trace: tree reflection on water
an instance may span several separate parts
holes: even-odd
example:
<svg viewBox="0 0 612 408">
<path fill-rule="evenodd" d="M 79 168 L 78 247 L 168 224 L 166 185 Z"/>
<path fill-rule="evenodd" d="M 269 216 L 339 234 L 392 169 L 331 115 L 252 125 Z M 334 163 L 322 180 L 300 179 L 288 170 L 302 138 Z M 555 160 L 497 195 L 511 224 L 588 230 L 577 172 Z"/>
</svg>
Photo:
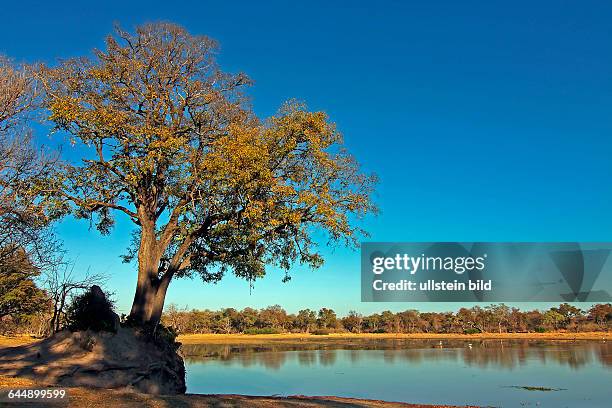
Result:
<svg viewBox="0 0 612 408">
<path fill-rule="evenodd" d="M 554 363 L 568 366 L 573 369 L 578 369 L 588 364 L 599 362 L 603 366 L 612 367 L 612 343 L 603 341 L 561 341 L 523 340 L 416 340 L 398 339 L 366 340 L 303 341 L 298 343 L 270 342 L 263 344 L 189 344 L 181 346 L 181 351 L 187 363 L 204 363 L 212 361 L 225 364 L 238 364 L 244 367 L 261 365 L 268 369 L 278 370 L 288 361 L 294 360 L 301 366 L 333 366 L 339 358 L 344 358 L 355 364 L 366 362 L 370 359 L 384 359 L 386 364 L 405 363 L 417 364 L 435 361 L 449 361 L 462 362 L 466 365 L 483 368 L 492 367 L 511 370 L 536 361 L 542 364 Z"/>
</svg>

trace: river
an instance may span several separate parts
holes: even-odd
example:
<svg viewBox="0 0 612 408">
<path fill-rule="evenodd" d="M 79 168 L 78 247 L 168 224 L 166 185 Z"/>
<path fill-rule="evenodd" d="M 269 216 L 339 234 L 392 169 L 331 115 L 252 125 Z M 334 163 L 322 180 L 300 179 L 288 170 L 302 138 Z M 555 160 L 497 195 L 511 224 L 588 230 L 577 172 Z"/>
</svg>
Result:
<svg viewBox="0 0 612 408">
<path fill-rule="evenodd" d="M 258 395 L 328 395 L 430 404 L 447 404 L 501 407 L 611 407 L 610 391 L 612 384 L 612 343 L 604 341 L 480 340 L 403 340 L 350 340 L 252 343 L 244 344 L 191 344 L 182 346 L 182 352 L 185 357 L 187 374 L 187 393 L 220 393 Z"/>
</svg>

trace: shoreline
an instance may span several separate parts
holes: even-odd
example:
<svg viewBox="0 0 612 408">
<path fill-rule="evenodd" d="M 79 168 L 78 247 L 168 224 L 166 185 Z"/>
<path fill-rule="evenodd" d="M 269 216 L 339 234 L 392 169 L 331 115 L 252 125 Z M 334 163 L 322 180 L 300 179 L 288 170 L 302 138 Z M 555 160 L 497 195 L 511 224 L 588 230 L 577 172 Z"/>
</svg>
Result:
<svg viewBox="0 0 612 408">
<path fill-rule="evenodd" d="M 313 342 L 320 342 L 340 340 L 474 340 L 563 340 L 567 341 L 582 340 L 612 340 L 612 332 L 550 332 L 546 333 L 489 333 L 467 334 L 409 333 L 337 333 L 325 335 L 317 335 L 306 333 L 258 334 L 254 335 L 242 334 L 186 334 L 177 336 L 177 341 L 186 344 L 211 343 L 243 343 L 269 341 L 274 342 L 300 342 L 304 341 Z M 0 348 L 14 347 L 33 343 L 42 340 L 31 336 L 0 336 Z"/>
<path fill-rule="evenodd" d="M 285 341 L 293 341 L 297 342 L 306 341 L 360 340 L 478 340 L 569 340 L 612 340 L 612 332 L 580 332 L 576 333 L 560 332 L 552 332 L 548 333 L 489 333 L 467 334 L 408 333 L 363 333 L 359 334 L 351 333 L 338 333 L 326 335 L 316 335 L 305 333 L 261 334 L 254 335 L 240 334 L 187 334 L 178 336 L 177 341 L 186 344 L 209 343 L 255 342 L 268 341 L 272 342 Z"/>
<path fill-rule="evenodd" d="M 227 394 L 205 394 L 153 395 L 130 391 L 111 389 L 95 389 L 79 387 L 67 388 L 68 403 L 61 406 L 76 407 L 85 407 L 114 406 L 125 408 L 139 408 L 143 406 L 155 407 L 168 406 L 177 406 L 189 408 L 204 407 L 217 407 L 224 406 L 238 408 L 263 408 L 284 407 L 288 408 L 299 407 L 321 408 L 332 407 L 399 408 L 479 408 L 470 406 L 420 404 L 330 396 L 306 396 L 302 395 L 280 396 L 266 396 Z M 27 379 L 0 376 L 0 393 L 10 389 L 29 388 L 59 388 L 57 387 L 46 387 Z M 36 403 L 23 403 L 34 406 Z"/>
<path fill-rule="evenodd" d="M 249 407 L 270 408 L 279 406 L 288 408 L 297 407 L 325 408 L 346 406 L 380 408 L 458 408 L 462 406 L 452 405 L 418 404 L 333 396 L 315 396 L 293 395 L 288 396 L 270 395 L 197 394 L 165 395 L 152 395 L 124 389 L 117 389 L 68 387 L 69 401 L 67 406 L 82 407 L 112 406 L 129 407 L 152 406 L 212 407 L 227 406 L 238 408 Z M 296 333 L 252 335 L 238 334 L 200 334 L 179 336 L 177 340 L 185 344 L 282 344 L 291 344 L 306 343 L 314 345 L 339 344 L 352 341 L 399 340 L 500 340 L 583 341 L 606 341 L 612 338 L 612 332 L 591 332 L 577 333 L 556 332 L 552 333 L 484 333 L 467 335 L 463 334 L 398 334 L 384 333 L 378 334 L 366 333 L 362 334 L 342 333 L 319 335 Z M 58 388 L 40 383 L 34 378 L 0 376 L 0 390 L 32 388 Z M 28 336 L 5 337 L 0 335 L 0 355 L 4 348 L 34 344 L 39 340 Z"/>
</svg>

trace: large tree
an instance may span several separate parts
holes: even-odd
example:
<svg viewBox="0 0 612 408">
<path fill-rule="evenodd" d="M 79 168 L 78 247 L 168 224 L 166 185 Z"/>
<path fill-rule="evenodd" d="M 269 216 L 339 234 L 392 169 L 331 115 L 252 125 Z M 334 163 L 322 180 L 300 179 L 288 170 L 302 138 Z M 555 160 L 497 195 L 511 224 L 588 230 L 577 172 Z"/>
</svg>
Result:
<svg viewBox="0 0 612 408">
<path fill-rule="evenodd" d="M 323 262 L 311 235 L 317 229 L 326 231 L 330 241 L 356 244 L 361 231 L 353 221 L 375 208 L 369 200 L 375 178 L 360 172 L 355 161 L 343 148 L 340 134 L 324 113 L 307 111 L 302 104 L 287 102 L 274 117 L 262 121 L 255 115 L 242 91 L 251 81 L 243 74 L 222 73 L 215 61 L 217 44 L 208 37 L 191 35 L 181 27 L 172 24 L 160 23 L 139 26 L 134 33 L 118 30 L 107 38 L 105 50 L 95 51 L 95 57 L 66 60 L 59 67 L 42 69 L 50 120 L 60 129 L 68 133 L 72 141 L 89 152 L 82 162 L 65 166 L 63 177 L 57 179 L 56 191 L 78 216 L 90 218 L 101 232 L 108 233 L 113 223 L 113 213 L 122 212 L 137 225 L 137 235 L 126 260 L 136 256 L 138 263 L 137 287 L 130 316 L 135 322 L 156 324 L 160 318 L 168 286 L 173 278 L 198 274 L 206 281 L 218 281 L 228 269 L 240 277 L 253 280 L 264 276 L 266 265 L 276 265 L 287 270 L 296 261 L 317 267 Z"/>
</svg>

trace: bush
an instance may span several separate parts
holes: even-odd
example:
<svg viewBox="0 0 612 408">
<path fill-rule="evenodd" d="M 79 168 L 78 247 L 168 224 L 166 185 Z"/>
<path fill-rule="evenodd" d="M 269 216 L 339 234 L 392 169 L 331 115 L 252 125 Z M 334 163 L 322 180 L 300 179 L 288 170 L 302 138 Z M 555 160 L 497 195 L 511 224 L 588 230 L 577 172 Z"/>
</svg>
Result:
<svg viewBox="0 0 612 408">
<path fill-rule="evenodd" d="M 464 329 L 464 334 L 476 334 L 482 332 L 479 329 L 475 328 Z"/>
<path fill-rule="evenodd" d="M 178 336 L 177 331 L 172 327 L 165 326 L 160 322 L 155 329 L 155 337 L 169 344 L 178 344 L 176 340 Z"/>
<path fill-rule="evenodd" d="M 274 328 L 251 328 L 244 330 L 244 334 L 250 335 L 265 334 L 278 334 L 282 333 L 282 331 L 278 329 Z"/>
<path fill-rule="evenodd" d="M 579 325 L 579 331 L 587 332 L 591 332 L 604 331 L 607 329 L 595 323 L 590 322 L 586 322 Z"/>
<path fill-rule="evenodd" d="M 328 335 L 332 333 L 332 330 L 328 329 L 317 329 L 313 331 L 312 330 L 311 334 L 316 335 Z"/>
<path fill-rule="evenodd" d="M 99 287 L 94 286 L 87 292 L 75 297 L 69 307 L 66 314 L 67 326 L 71 331 L 82 331 L 87 330 L 116 332 L 117 326 L 118 318 L 114 311 L 114 305 L 104 294 Z"/>
<path fill-rule="evenodd" d="M 540 333 L 545 333 L 547 331 L 546 328 L 542 327 L 536 327 L 535 330 L 535 332 Z"/>
</svg>

